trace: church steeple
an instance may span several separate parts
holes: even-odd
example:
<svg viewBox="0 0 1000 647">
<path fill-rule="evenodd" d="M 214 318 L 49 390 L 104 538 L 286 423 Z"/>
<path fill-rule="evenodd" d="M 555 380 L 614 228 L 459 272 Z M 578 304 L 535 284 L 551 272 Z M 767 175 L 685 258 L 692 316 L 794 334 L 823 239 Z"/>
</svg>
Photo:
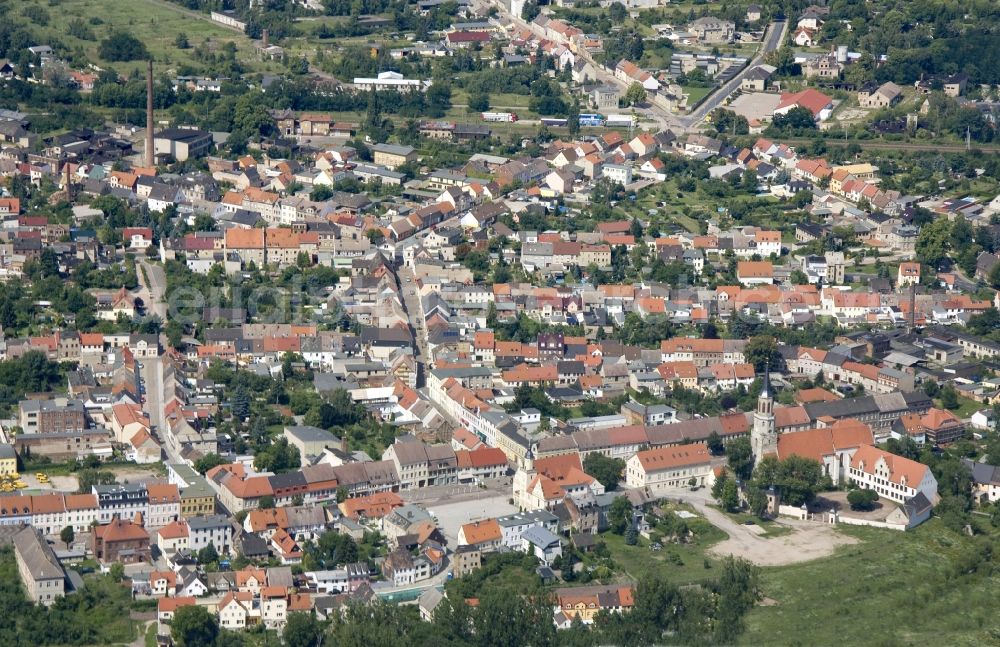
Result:
<svg viewBox="0 0 1000 647">
<path fill-rule="evenodd" d="M 765 370 L 763 378 L 763 385 L 758 399 L 757 412 L 764 415 L 773 415 L 773 396 L 771 389 L 769 378 L 769 371 Z"/>
<path fill-rule="evenodd" d="M 777 434 L 774 413 L 774 400 L 769 379 L 769 370 L 765 369 L 762 388 L 758 398 L 757 407 L 753 417 L 753 425 L 751 431 L 751 444 L 755 465 L 759 465 L 764 456 L 777 453 Z"/>
</svg>

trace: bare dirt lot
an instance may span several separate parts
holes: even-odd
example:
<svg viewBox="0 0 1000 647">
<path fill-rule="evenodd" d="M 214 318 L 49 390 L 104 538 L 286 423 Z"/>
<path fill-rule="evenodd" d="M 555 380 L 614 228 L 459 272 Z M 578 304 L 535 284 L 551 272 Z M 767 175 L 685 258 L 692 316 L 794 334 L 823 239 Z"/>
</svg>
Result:
<svg viewBox="0 0 1000 647">
<path fill-rule="evenodd" d="M 834 526 L 813 522 L 800 522 L 792 520 L 781 520 L 780 524 L 792 526 L 794 531 L 790 534 L 769 538 L 760 537 L 747 530 L 737 533 L 730 533 L 730 537 L 712 547 L 709 552 L 718 555 L 731 555 L 743 557 L 761 566 L 776 566 L 808 561 L 831 555 L 840 546 L 857 543 L 857 539 L 839 533 Z"/>
<path fill-rule="evenodd" d="M 857 539 L 839 533 L 834 526 L 817 522 L 780 518 L 776 523 L 791 529 L 791 533 L 769 537 L 758 536 L 759 530 L 755 525 L 748 526 L 738 523 L 717 509 L 706 505 L 709 499 L 707 493 L 686 493 L 678 498 L 690 504 L 711 523 L 728 534 L 729 538 L 712 546 L 708 552 L 719 556 L 732 555 L 745 558 L 761 566 L 777 566 L 813 560 L 830 555 L 840 546 L 857 543 Z"/>
</svg>

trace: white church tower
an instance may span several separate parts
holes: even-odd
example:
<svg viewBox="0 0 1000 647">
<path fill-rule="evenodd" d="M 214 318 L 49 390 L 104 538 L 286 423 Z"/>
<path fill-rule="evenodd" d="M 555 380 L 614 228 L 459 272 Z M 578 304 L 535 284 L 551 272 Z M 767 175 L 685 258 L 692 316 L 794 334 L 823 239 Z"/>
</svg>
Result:
<svg viewBox="0 0 1000 647">
<path fill-rule="evenodd" d="M 769 381 L 769 370 L 765 370 L 763 387 L 758 399 L 757 408 L 753 417 L 753 424 L 751 432 L 751 445 L 755 467 L 759 464 L 763 457 L 777 452 L 777 434 L 774 415 L 774 400 Z"/>
</svg>

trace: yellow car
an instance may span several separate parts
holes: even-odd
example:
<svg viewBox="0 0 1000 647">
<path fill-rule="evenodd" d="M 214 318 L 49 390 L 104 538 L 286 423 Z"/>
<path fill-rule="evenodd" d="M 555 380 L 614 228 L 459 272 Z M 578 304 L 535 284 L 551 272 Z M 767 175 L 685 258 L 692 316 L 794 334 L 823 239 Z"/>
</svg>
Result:
<svg viewBox="0 0 1000 647">
<path fill-rule="evenodd" d="M 20 480 L 15 483 L 15 487 L 18 489 L 23 489 L 27 488 L 27 484 Z"/>
</svg>

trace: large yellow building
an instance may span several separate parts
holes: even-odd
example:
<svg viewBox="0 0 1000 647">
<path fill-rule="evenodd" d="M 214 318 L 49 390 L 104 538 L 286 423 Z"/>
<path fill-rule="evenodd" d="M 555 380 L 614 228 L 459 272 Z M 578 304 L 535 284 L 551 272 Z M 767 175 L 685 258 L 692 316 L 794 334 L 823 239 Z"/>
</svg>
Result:
<svg viewBox="0 0 1000 647">
<path fill-rule="evenodd" d="M 17 472 L 17 456 L 14 447 L 8 444 L 0 444 L 0 476 L 12 474 Z"/>
</svg>

